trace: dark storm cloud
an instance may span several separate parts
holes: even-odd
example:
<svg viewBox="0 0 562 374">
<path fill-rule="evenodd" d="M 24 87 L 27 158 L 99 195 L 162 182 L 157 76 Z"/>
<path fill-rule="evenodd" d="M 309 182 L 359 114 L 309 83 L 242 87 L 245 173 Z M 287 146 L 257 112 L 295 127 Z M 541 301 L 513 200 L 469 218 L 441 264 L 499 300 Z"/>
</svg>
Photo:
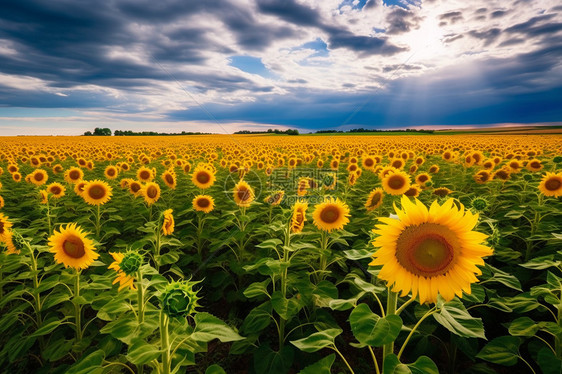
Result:
<svg viewBox="0 0 562 374">
<path fill-rule="evenodd" d="M 496 18 L 500 18 L 504 16 L 508 13 L 509 13 L 508 11 L 500 10 L 496 10 L 490 14 L 491 18 L 495 19 Z"/>
<path fill-rule="evenodd" d="M 361 55 L 392 55 L 402 51 L 406 51 L 408 49 L 399 47 L 387 42 L 386 38 L 371 37 L 365 36 L 358 36 L 348 32 L 342 31 L 333 34 L 329 39 L 328 45 L 330 49 L 346 48 L 354 51 Z"/>
<path fill-rule="evenodd" d="M 389 25 L 386 33 L 391 35 L 400 34 L 408 32 L 413 29 L 417 29 L 422 18 L 418 16 L 412 11 L 402 8 L 398 7 L 394 9 L 387 15 L 386 20 Z"/>
<path fill-rule="evenodd" d="M 439 19 L 442 20 L 450 21 L 453 24 L 464 19 L 461 11 L 453 11 L 451 12 L 450 12 L 439 15 Z"/>
</svg>

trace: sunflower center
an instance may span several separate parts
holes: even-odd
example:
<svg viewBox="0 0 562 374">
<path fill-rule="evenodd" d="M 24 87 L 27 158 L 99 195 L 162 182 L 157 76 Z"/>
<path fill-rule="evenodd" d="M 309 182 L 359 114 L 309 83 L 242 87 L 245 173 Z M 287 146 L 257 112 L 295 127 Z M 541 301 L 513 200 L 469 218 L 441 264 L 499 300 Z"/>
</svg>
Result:
<svg viewBox="0 0 562 374">
<path fill-rule="evenodd" d="M 369 159 L 366 159 L 364 164 L 365 164 L 366 167 L 370 167 L 374 165 L 374 161 L 373 160 L 368 158 Z"/>
<path fill-rule="evenodd" d="M 394 175 L 390 177 L 389 176 L 388 185 L 389 187 L 393 189 L 398 190 L 404 187 L 405 183 L 405 181 L 403 177 L 399 175 Z"/>
<path fill-rule="evenodd" d="M 562 183 L 560 180 L 556 179 L 549 179 L 545 184 L 545 188 L 550 191 L 555 191 L 559 189 L 562 185 Z"/>
<path fill-rule="evenodd" d="M 51 192 L 55 195 L 57 195 L 61 193 L 61 188 L 58 186 L 52 186 L 51 188 Z"/>
<path fill-rule="evenodd" d="M 381 194 L 379 193 L 377 193 L 372 196 L 370 207 L 375 206 L 379 203 L 379 202 L 381 199 Z"/>
<path fill-rule="evenodd" d="M 420 182 L 422 183 L 427 181 L 428 180 L 428 176 L 426 175 L 422 175 L 418 176 L 419 183 Z"/>
<path fill-rule="evenodd" d="M 141 188 L 141 185 L 137 183 L 134 182 L 130 184 L 130 188 L 133 193 L 137 193 Z"/>
<path fill-rule="evenodd" d="M 174 179 L 172 175 L 170 174 L 166 174 L 165 178 L 168 184 L 172 184 L 174 183 Z"/>
<path fill-rule="evenodd" d="M 75 180 L 79 179 L 80 178 L 80 174 L 79 171 L 75 170 L 71 170 L 73 171 L 70 171 L 69 175 L 70 179 Z"/>
<path fill-rule="evenodd" d="M 431 277 L 445 274 L 454 263 L 455 255 L 459 250 L 459 244 L 455 234 L 445 226 L 433 223 L 425 223 L 420 225 L 407 227 L 398 238 L 396 248 L 396 257 L 399 263 L 410 272 L 418 276 Z"/>
<path fill-rule="evenodd" d="M 300 226 L 304 221 L 304 216 L 303 212 L 299 210 L 299 211 L 296 212 L 296 220 L 295 218 L 296 224 Z"/>
<path fill-rule="evenodd" d="M 321 212 L 320 216 L 321 220 L 326 223 L 333 223 L 337 221 L 340 215 L 340 213 L 338 207 L 334 206 L 329 206 L 325 208 Z"/>
<path fill-rule="evenodd" d="M 210 179 L 210 177 L 208 173 L 204 172 L 199 172 L 196 178 L 199 183 L 204 184 L 208 183 Z"/>
<path fill-rule="evenodd" d="M 44 179 L 44 177 L 42 173 L 36 173 L 34 177 L 36 179 L 34 180 L 40 181 Z"/>
<path fill-rule="evenodd" d="M 62 246 L 65 253 L 67 256 L 77 259 L 83 257 L 85 254 L 85 250 L 83 241 L 79 237 L 75 236 L 69 236 L 64 241 Z"/>
<path fill-rule="evenodd" d="M 202 198 L 198 200 L 197 205 L 202 208 L 207 208 L 210 204 L 210 203 L 209 199 L 205 198 Z"/>
<path fill-rule="evenodd" d="M 97 200 L 102 199 L 105 195 L 106 193 L 104 188 L 102 187 L 104 186 L 95 185 L 91 187 L 88 192 L 89 196 Z"/>
<path fill-rule="evenodd" d="M 107 174 L 110 176 L 114 176 L 116 172 L 115 169 L 108 169 Z"/>
<path fill-rule="evenodd" d="M 1 220 L 0 222 L 0 234 L 3 234 L 4 232 L 4 224 Z"/>
<path fill-rule="evenodd" d="M 250 197 L 250 192 L 246 187 L 242 186 L 238 188 L 237 195 L 239 199 L 239 200 L 244 201 L 248 200 Z"/>
<path fill-rule="evenodd" d="M 537 169 L 541 167 L 541 164 L 538 162 L 536 161 L 531 163 L 531 167 Z"/>
<path fill-rule="evenodd" d="M 156 187 L 151 185 L 147 188 L 147 196 L 152 199 L 156 197 L 158 192 Z"/>
</svg>

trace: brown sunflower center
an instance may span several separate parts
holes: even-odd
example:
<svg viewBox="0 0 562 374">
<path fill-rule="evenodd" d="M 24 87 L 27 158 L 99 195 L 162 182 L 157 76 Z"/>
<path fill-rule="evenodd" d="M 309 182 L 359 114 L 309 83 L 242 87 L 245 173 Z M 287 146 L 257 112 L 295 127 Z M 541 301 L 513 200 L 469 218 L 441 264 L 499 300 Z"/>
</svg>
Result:
<svg viewBox="0 0 562 374">
<path fill-rule="evenodd" d="M 140 172 L 139 177 L 143 180 L 148 180 L 150 177 L 150 172 L 148 170 L 144 170 Z"/>
<path fill-rule="evenodd" d="M 418 181 L 422 183 L 426 182 L 428 180 L 428 176 L 426 175 L 419 175 L 418 177 Z"/>
<path fill-rule="evenodd" d="M 165 177 L 166 182 L 169 184 L 174 184 L 174 179 L 172 175 L 170 174 L 166 174 Z"/>
<path fill-rule="evenodd" d="M 108 168 L 107 174 L 110 176 L 114 176 L 116 174 L 116 170 L 111 168 L 109 170 Z"/>
<path fill-rule="evenodd" d="M 69 175 L 70 179 L 75 180 L 79 179 L 80 177 L 80 172 L 77 170 L 71 170 L 69 173 Z"/>
<path fill-rule="evenodd" d="M 398 238 L 396 248 L 396 257 L 399 263 L 405 268 L 412 273 L 419 276 L 430 277 L 441 275 L 446 273 L 454 263 L 455 256 L 459 247 L 455 234 L 445 226 L 433 223 L 425 223 L 420 225 L 407 227 Z"/>
<path fill-rule="evenodd" d="M 141 188 L 141 185 L 139 183 L 133 182 L 130 184 L 130 188 L 133 193 L 137 193 Z"/>
<path fill-rule="evenodd" d="M 51 193 L 53 193 L 55 195 L 59 195 L 62 191 L 60 187 L 58 186 L 52 186 L 51 189 Z"/>
<path fill-rule="evenodd" d="M 149 198 L 153 199 L 157 196 L 158 192 L 157 188 L 155 186 L 151 185 L 147 188 L 147 189 L 146 193 Z"/>
<path fill-rule="evenodd" d="M 304 221 L 304 211 L 303 213 L 300 209 L 296 212 L 295 213 L 295 223 L 300 226 Z"/>
<path fill-rule="evenodd" d="M 373 160 L 369 158 L 367 158 L 364 163 L 366 167 L 370 167 L 374 165 L 374 160 Z"/>
<path fill-rule="evenodd" d="M 99 185 L 95 185 L 91 187 L 90 187 L 88 191 L 88 195 L 93 199 L 98 200 L 102 199 L 106 194 L 105 188 L 103 186 Z"/>
<path fill-rule="evenodd" d="M 209 207 L 210 203 L 210 200 L 206 198 L 201 198 L 197 200 L 197 205 L 202 208 L 205 208 Z"/>
<path fill-rule="evenodd" d="M 3 234 L 5 230 L 4 229 L 4 222 L 0 221 L 0 234 Z"/>
<path fill-rule="evenodd" d="M 248 188 L 244 186 L 240 186 L 237 191 L 237 196 L 240 201 L 245 201 L 251 198 L 251 194 Z"/>
<path fill-rule="evenodd" d="M 381 199 L 382 195 L 378 192 L 374 194 L 371 199 L 370 207 L 373 207 L 377 205 Z"/>
<path fill-rule="evenodd" d="M 536 161 L 532 162 L 531 162 L 530 166 L 533 168 L 537 169 L 541 167 L 541 166 L 540 162 Z"/>
<path fill-rule="evenodd" d="M 562 185 L 562 183 L 560 180 L 556 179 L 548 179 L 545 184 L 545 188 L 550 191 L 555 191 L 559 189 Z"/>
<path fill-rule="evenodd" d="M 405 183 L 405 179 L 402 176 L 398 175 L 393 175 L 391 176 L 390 176 L 388 181 L 388 185 L 391 189 L 398 190 L 404 187 Z"/>
<path fill-rule="evenodd" d="M 73 235 L 66 238 L 62 245 L 63 250 L 67 256 L 77 259 L 82 258 L 85 254 L 85 249 L 83 241 L 78 237 Z"/>
<path fill-rule="evenodd" d="M 34 179 L 37 181 L 42 181 L 44 179 L 44 175 L 41 173 L 37 173 L 34 175 Z"/>
<path fill-rule="evenodd" d="M 339 219 L 340 215 L 340 212 L 337 206 L 335 206 L 329 205 L 322 210 L 320 214 L 320 217 L 323 222 L 330 224 L 335 222 Z"/>
<path fill-rule="evenodd" d="M 199 183 L 204 184 L 208 183 L 210 179 L 210 175 L 207 172 L 203 171 L 197 174 L 196 178 Z"/>
</svg>

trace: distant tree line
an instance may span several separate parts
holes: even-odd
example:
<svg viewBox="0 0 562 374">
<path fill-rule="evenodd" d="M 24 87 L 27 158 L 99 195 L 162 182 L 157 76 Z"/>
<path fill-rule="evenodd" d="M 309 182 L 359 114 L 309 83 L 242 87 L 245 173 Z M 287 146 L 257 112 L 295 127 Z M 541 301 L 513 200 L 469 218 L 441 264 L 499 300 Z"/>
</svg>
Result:
<svg viewBox="0 0 562 374">
<path fill-rule="evenodd" d="M 206 135 L 211 133 L 193 132 L 189 132 L 183 131 L 180 133 L 161 133 L 153 131 L 136 132 L 129 130 L 115 130 L 113 134 L 116 136 L 163 136 L 186 135 Z M 108 128 L 95 128 L 93 132 L 87 131 L 82 135 L 86 136 L 112 136 L 112 131 Z"/>
<path fill-rule="evenodd" d="M 373 129 L 358 128 L 354 129 L 351 129 L 346 131 L 338 130 L 319 130 L 314 133 L 352 133 L 375 132 L 409 132 L 426 133 L 433 134 L 435 130 L 428 130 L 420 129 L 422 130 L 412 129 L 404 129 L 406 130 L 398 129 L 391 129 L 387 130 L 379 129 Z"/>
<path fill-rule="evenodd" d="M 299 135 L 299 131 L 295 129 L 282 130 L 276 129 L 269 129 L 266 131 L 257 131 L 243 130 L 235 132 L 234 134 L 278 134 L 295 135 Z"/>
</svg>

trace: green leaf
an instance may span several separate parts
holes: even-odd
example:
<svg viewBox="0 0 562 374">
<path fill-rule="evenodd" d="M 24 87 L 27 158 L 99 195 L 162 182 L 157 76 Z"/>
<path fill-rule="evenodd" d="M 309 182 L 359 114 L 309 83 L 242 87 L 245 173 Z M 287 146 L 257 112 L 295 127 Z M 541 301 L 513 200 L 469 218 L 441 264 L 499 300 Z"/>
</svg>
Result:
<svg viewBox="0 0 562 374">
<path fill-rule="evenodd" d="M 54 331 L 57 327 L 61 325 L 63 321 L 57 319 L 52 321 L 45 323 L 38 329 L 32 334 L 31 333 L 30 337 L 34 337 L 41 336 L 49 334 Z"/>
<path fill-rule="evenodd" d="M 159 357 L 162 352 L 155 346 L 151 344 L 146 343 L 143 339 L 134 339 L 129 347 L 127 355 L 127 359 L 132 363 L 136 365 L 141 365 L 146 364 Z"/>
<path fill-rule="evenodd" d="M 382 318 L 372 312 L 367 304 L 363 303 L 357 306 L 350 314 L 349 320 L 353 334 L 359 342 L 368 345 L 378 347 L 393 342 L 397 337 L 400 332 L 403 323 L 401 318 L 396 315 L 392 315 Z"/>
<path fill-rule="evenodd" d="M 248 299 L 259 297 L 263 295 L 270 297 L 267 287 L 271 282 L 271 281 L 270 277 L 262 282 L 255 282 L 249 285 L 243 293 Z"/>
<path fill-rule="evenodd" d="M 254 365 L 256 373 L 281 374 L 286 374 L 290 369 L 292 365 L 294 357 L 294 351 L 292 346 L 283 346 L 279 352 L 274 351 L 266 344 L 261 346 L 254 354 Z"/>
<path fill-rule="evenodd" d="M 314 352 L 332 345 L 334 345 L 334 339 L 343 332 L 341 329 L 328 329 L 313 334 L 305 338 L 297 340 L 291 341 L 291 343 L 301 350 L 305 352 Z"/>
<path fill-rule="evenodd" d="M 217 364 L 213 364 L 206 369 L 205 374 L 226 374 L 226 372 Z"/>
<path fill-rule="evenodd" d="M 395 354 L 391 354 L 386 356 L 384 360 L 383 369 L 383 374 L 411 374 L 412 372 L 407 365 L 401 363 Z"/>
<path fill-rule="evenodd" d="M 102 364 L 105 357 L 104 351 L 100 349 L 93 352 L 87 356 L 83 358 L 71 367 L 64 373 L 68 374 L 90 374 L 99 373 L 103 372 Z"/>
<path fill-rule="evenodd" d="M 289 320 L 298 313 L 299 309 L 299 304 L 294 298 L 288 299 L 284 297 L 280 291 L 275 291 L 272 295 L 271 299 L 271 303 L 275 311 L 285 320 Z"/>
<path fill-rule="evenodd" d="M 535 335 L 535 334 L 539 329 L 541 327 L 537 324 L 531 318 L 527 317 L 521 317 L 514 320 L 510 325 L 508 330 L 511 335 L 516 336 L 523 336 L 530 337 Z"/>
<path fill-rule="evenodd" d="M 421 356 L 413 363 L 407 365 L 413 374 L 439 374 L 439 371 L 436 365 L 429 357 L 425 356 Z"/>
<path fill-rule="evenodd" d="M 487 344 L 477 355 L 476 357 L 490 362 L 506 366 L 512 366 L 517 364 L 519 356 L 519 347 L 521 343 L 520 338 L 509 336 L 503 336 L 494 339 Z"/>
<path fill-rule="evenodd" d="M 241 327 L 241 331 L 246 335 L 262 332 L 261 331 L 271 324 L 272 320 L 272 315 L 271 317 L 272 309 L 271 303 L 269 301 L 251 310 L 247 317 L 244 320 Z"/>
<path fill-rule="evenodd" d="M 554 260 L 554 255 L 543 256 L 537 257 L 523 264 L 520 264 L 520 266 L 530 269 L 535 270 L 543 270 L 552 267 L 558 267 L 562 262 L 558 260 Z"/>
<path fill-rule="evenodd" d="M 269 239 L 264 241 L 258 245 L 256 245 L 256 247 L 261 248 L 268 248 L 274 250 L 280 245 L 283 243 L 280 239 L 274 238 L 273 239 Z"/>
<path fill-rule="evenodd" d="M 437 307 L 441 310 L 438 314 L 433 314 L 433 316 L 437 322 L 450 331 L 462 337 L 472 338 L 481 338 L 486 339 L 482 320 L 479 318 L 472 317 L 468 312 L 460 300 L 456 298 L 450 301 L 445 303 L 441 297 L 438 297 Z"/>
<path fill-rule="evenodd" d="M 538 353 L 537 358 L 537 362 L 542 371 L 543 374 L 558 374 L 562 373 L 562 360 L 554 355 L 552 351 L 548 348 L 542 348 Z"/>
<path fill-rule="evenodd" d="M 331 374 L 331 367 L 335 360 L 335 354 L 331 354 L 325 357 L 313 364 L 308 366 L 299 372 L 298 374 Z"/>
<path fill-rule="evenodd" d="M 371 248 L 366 248 L 362 249 L 355 249 L 347 250 L 343 251 L 344 256 L 348 259 L 351 260 L 359 260 L 372 257 L 372 256 L 374 252 Z"/>
<path fill-rule="evenodd" d="M 518 291 L 522 291 L 520 282 L 518 278 L 511 274 L 507 273 L 492 266 L 486 263 L 486 268 L 492 271 L 493 275 L 488 281 L 494 281 L 502 284 L 510 288 L 514 289 Z"/>
<path fill-rule="evenodd" d="M 206 312 L 201 312 L 196 314 L 194 318 L 196 325 L 193 333 L 191 336 L 193 340 L 204 342 L 208 342 L 216 338 L 223 342 L 230 342 L 245 339 L 224 322 L 218 318 Z"/>
<path fill-rule="evenodd" d="M 332 282 L 324 280 L 317 284 L 315 290 L 314 288 L 313 293 L 316 305 L 320 307 L 328 307 L 330 302 L 338 297 L 338 290 L 336 286 Z"/>
</svg>

